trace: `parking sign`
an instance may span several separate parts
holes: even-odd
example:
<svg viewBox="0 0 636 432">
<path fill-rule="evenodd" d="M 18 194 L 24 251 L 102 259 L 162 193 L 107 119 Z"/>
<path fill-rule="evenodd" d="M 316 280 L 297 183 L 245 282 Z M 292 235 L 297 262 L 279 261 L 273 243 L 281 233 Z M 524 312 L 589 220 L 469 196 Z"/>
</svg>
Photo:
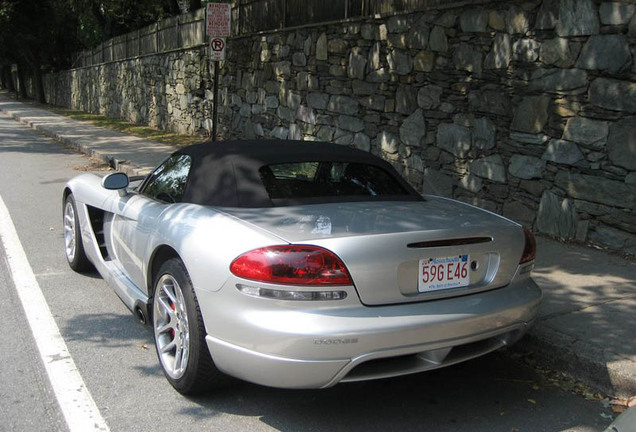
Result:
<svg viewBox="0 0 636 432">
<path fill-rule="evenodd" d="M 210 41 L 210 45 L 211 52 L 210 59 L 213 61 L 221 61 L 226 59 L 226 39 L 223 37 L 212 37 Z"/>
</svg>

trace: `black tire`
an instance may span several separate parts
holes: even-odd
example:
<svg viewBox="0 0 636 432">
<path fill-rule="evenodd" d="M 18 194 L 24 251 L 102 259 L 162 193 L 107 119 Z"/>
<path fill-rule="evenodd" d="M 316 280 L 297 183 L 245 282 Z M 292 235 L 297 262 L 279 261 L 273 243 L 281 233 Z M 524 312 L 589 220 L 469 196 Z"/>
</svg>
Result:
<svg viewBox="0 0 636 432">
<path fill-rule="evenodd" d="M 77 272 L 83 272 L 92 269 L 92 265 L 87 256 L 84 249 L 82 240 L 81 229 L 77 212 L 77 207 L 73 195 L 69 194 L 65 200 L 64 204 L 63 215 L 64 239 L 65 243 L 65 255 L 70 268 Z"/>
<path fill-rule="evenodd" d="M 214 364 L 205 341 L 206 331 L 191 280 L 181 259 L 174 258 L 168 260 L 161 266 L 154 279 L 154 294 L 152 302 L 152 323 L 156 349 L 159 361 L 165 376 L 172 386 L 181 394 L 192 395 L 208 391 L 217 385 L 223 377 Z"/>
</svg>

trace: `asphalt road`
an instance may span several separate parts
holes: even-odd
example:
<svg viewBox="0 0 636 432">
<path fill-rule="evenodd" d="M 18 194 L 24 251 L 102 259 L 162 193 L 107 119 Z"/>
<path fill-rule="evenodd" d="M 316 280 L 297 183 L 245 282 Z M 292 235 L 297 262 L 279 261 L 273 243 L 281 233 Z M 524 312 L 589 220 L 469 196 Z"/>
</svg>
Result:
<svg viewBox="0 0 636 432">
<path fill-rule="evenodd" d="M 111 431 L 341 431 L 452 431 L 456 430 L 518 432 L 543 431 L 601 431 L 610 423 L 609 412 L 598 400 L 590 400 L 565 390 L 508 353 L 498 353 L 454 367 L 395 379 L 340 385 L 330 389 L 314 391 L 294 391 L 266 388 L 231 379 L 225 387 L 201 398 L 185 398 L 174 391 L 163 377 L 154 352 L 151 329 L 138 323 L 98 274 L 75 274 L 67 266 L 63 252 L 61 190 L 66 180 L 90 168 L 90 161 L 0 114 L 0 196 L 8 209 L 31 267 L 69 351 L 96 405 Z M 68 429 L 29 328 L 7 262 L 4 248 L 0 243 L 0 293 L 2 300 L 0 353 L 0 431 L 55 431 Z"/>
</svg>

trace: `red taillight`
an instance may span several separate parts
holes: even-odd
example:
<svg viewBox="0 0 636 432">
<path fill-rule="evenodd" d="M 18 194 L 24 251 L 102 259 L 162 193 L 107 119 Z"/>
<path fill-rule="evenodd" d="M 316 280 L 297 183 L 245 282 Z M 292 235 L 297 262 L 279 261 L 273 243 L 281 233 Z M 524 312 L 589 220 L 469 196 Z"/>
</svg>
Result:
<svg viewBox="0 0 636 432">
<path fill-rule="evenodd" d="M 283 245 L 281 246 L 272 246 L 253 250 L 245 253 L 234 260 L 230 266 L 230 271 L 236 276 L 246 279 L 268 283 L 302 285 L 352 285 L 351 279 L 342 261 L 333 253 L 325 249 L 313 246 Z"/>
<path fill-rule="evenodd" d="M 525 229 L 524 232 L 525 240 L 525 244 L 522 256 L 519 264 L 523 264 L 534 260 L 536 255 L 536 241 L 534 236 L 531 231 Z"/>
</svg>

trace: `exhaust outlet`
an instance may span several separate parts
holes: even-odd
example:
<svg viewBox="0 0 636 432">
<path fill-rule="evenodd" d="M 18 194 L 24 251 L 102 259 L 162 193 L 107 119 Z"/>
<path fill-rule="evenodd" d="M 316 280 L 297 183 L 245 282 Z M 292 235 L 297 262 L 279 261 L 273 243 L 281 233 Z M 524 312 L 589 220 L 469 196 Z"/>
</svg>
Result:
<svg viewBox="0 0 636 432">
<path fill-rule="evenodd" d="M 148 321 L 145 313 L 142 309 L 141 307 L 136 307 L 135 310 L 135 315 L 138 319 L 142 325 L 146 325 Z"/>
</svg>

